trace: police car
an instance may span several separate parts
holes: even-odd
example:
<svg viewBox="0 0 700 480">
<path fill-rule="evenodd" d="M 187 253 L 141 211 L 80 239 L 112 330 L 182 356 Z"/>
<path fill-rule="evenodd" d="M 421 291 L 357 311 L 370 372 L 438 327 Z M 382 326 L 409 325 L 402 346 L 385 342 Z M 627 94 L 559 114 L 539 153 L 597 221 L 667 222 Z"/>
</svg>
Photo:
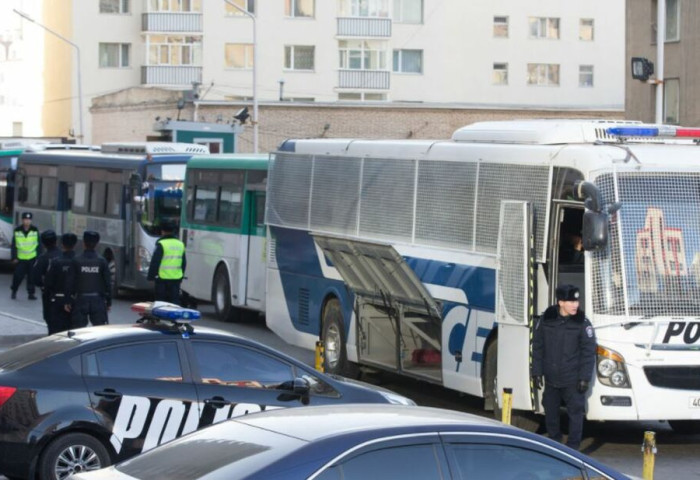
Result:
<svg viewBox="0 0 700 480">
<path fill-rule="evenodd" d="M 362 383 L 320 373 L 290 357 L 251 340 L 226 332 L 193 326 L 200 312 L 160 302 L 135 304 L 132 308 L 142 316 L 138 323 L 131 325 L 111 325 L 71 330 L 26 343 L 0 354 L 0 473 L 10 478 L 38 478 L 42 480 L 61 480 L 77 472 L 98 469 L 148 450 L 201 427 L 250 413 L 297 406 L 348 403 L 385 403 L 414 404 L 411 400 L 389 391 Z"/>
</svg>

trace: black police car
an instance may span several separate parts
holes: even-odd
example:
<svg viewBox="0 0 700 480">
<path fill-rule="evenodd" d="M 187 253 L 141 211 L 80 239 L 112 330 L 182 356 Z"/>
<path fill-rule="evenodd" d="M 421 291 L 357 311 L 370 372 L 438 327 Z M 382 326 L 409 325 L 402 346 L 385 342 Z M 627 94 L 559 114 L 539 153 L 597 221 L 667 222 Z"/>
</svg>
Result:
<svg viewBox="0 0 700 480">
<path fill-rule="evenodd" d="M 386 390 L 340 377 L 324 375 L 290 357 L 251 340 L 217 330 L 192 327 L 187 317 L 197 317 L 200 312 L 167 305 L 139 304 L 145 320 L 133 325 L 113 325 L 71 330 L 26 343 L 0 354 L 0 473 L 12 478 L 65 479 L 73 473 L 101 468 L 149 449 L 204 426 L 249 413 L 294 406 L 348 403 L 387 403 L 414 404 L 411 400 Z"/>
</svg>

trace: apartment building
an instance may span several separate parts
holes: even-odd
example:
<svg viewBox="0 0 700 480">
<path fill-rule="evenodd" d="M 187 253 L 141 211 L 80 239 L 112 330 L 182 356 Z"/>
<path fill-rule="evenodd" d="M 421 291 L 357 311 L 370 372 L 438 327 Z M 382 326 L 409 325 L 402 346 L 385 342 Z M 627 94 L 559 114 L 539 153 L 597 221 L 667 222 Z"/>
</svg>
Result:
<svg viewBox="0 0 700 480">
<path fill-rule="evenodd" d="M 286 106 L 315 104 L 345 108 L 364 107 L 450 108 L 553 111 L 565 116 L 578 112 L 608 112 L 619 118 L 624 106 L 624 2 L 613 1 L 563 2 L 552 0 L 495 0 L 476 2 L 450 0 L 72 0 L 72 37 L 82 51 L 82 79 L 86 110 L 94 98 L 132 87 L 190 90 L 197 84 L 199 101 L 237 105 L 253 99 L 253 76 L 256 75 L 256 96 L 261 105 L 284 101 Z M 86 112 L 86 139 L 91 138 L 91 120 Z M 70 97 L 78 95 L 74 84 Z M 45 0 L 58 9 L 58 2 Z"/>
</svg>

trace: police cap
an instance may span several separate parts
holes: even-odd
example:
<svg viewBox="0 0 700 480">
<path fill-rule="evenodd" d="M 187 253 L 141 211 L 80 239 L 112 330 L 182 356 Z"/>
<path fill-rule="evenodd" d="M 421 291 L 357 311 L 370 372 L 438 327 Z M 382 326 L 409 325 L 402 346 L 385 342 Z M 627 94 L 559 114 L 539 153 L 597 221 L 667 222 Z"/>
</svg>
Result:
<svg viewBox="0 0 700 480">
<path fill-rule="evenodd" d="M 31 219 L 33 218 L 33 214 L 30 212 L 23 212 L 21 216 L 21 219 Z"/>
<path fill-rule="evenodd" d="M 89 230 L 86 230 L 83 235 L 83 242 L 95 244 L 99 242 L 100 238 L 100 236 L 98 232 Z"/>
<path fill-rule="evenodd" d="M 579 288 L 573 285 L 569 284 L 562 284 L 557 287 L 556 292 L 556 297 L 557 301 L 580 301 L 580 293 Z"/>
<path fill-rule="evenodd" d="M 41 233 L 40 238 L 42 243 L 45 244 L 55 244 L 57 240 L 57 236 L 54 230 L 46 230 Z"/>
<path fill-rule="evenodd" d="M 61 237 L 61 242 L 63 246 L 70 248 L 74 247 L 77 242 L 78 239 L 76 235 L 72 233 L 64 233 Z"/>
</svg>

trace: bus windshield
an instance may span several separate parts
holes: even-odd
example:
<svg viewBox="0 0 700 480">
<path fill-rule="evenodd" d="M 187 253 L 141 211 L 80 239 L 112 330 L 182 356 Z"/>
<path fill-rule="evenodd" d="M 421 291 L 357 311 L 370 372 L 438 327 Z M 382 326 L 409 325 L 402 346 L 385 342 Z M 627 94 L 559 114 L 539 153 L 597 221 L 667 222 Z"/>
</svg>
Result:
<svg viewBox="0 0 700 480">
<path fill-rule="evenodd" d="M 700 204 L 700 173 L 674 174 L 654 172 L 636 172 L 632 173 L 618 173 L 616 181 L 611 174 L 603 175 L 597 181 L 606 202 L 613 202 L 615 189 L 622 207 L 611 219 L 609 244 L 606 250 L 593 253 L 594 310 L 601 314 L 642 316 L 697 315 L 700 307 L 700 216 L 697 209 Z"/>
<path fill-rule="evenodd" d="M 144 206 L 141 221 L 143 227 L 148 234 L 156 236 L 161 234 L 160 227 L 163 221 L 169 221 L 179 225 L 181 207 L 182 191 L 182 182 L 150 182 L 144 201 Z"/>
</svg>

